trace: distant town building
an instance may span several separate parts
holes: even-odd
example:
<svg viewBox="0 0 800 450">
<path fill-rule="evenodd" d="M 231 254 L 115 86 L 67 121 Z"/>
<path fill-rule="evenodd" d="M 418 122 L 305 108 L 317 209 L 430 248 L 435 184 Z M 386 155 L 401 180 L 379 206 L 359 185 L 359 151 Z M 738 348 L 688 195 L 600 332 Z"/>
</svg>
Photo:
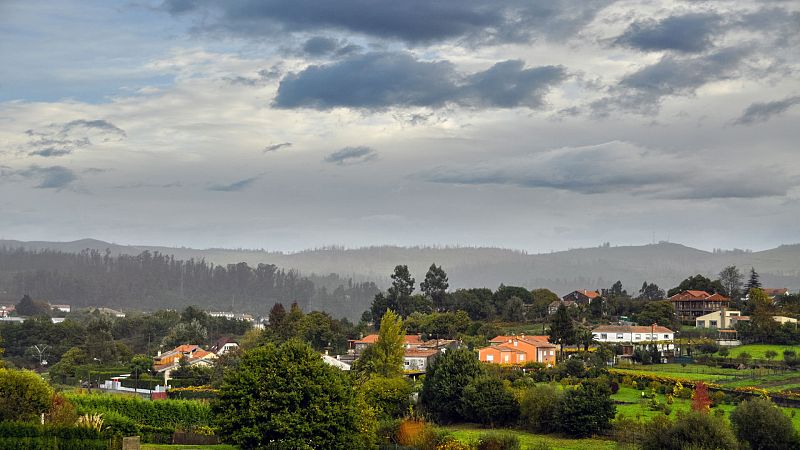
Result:
<svg viewBox="0 0 800 450">
<path fill-rule="evenodd" d="M 674 341 L 674 331 L 660 325 L 644 326 L 616 325 L 601 325 L 592 330 L 593 338 L 599 342 L 616 344 L 622 347 L 622 358 L 630 358 L 637 348 L 647 348 L 654 345 L 656 349 L 661 354 L 662 361 L 674 355 L 675 346 Z"/>
<path fill-rule="evenodd" d="M 577 308 L 578 306 L 577 302 L 569 300 L 559 300 L 551 302 L 548 306 L 548 314 L 551 315 L 555 314 L 560 306 L 563 305 L 567 308 Z"/>
<path fill-rule="evenodd" d="M 404 354 L 404 365 L 403 369 L 406 371 L 422 372 L 426 372 L 436 358 L 440 354 L 440 350 L 432 349 L 406 348 Z"/>
<path fill-rule="evenodd" d="M 737 319 L 741 317 L 741 312 L 734 310 L 719 310 L 700 316 L 695 319 L 695 326 L 698 328 L 723 329 L 729 329 L 734 328 L 735 322 Z"/>
<path fill-rule="evenodd" d="M 555 361 L 557 346 L 548 342 L 544 336 L 529 336 L 522 335 L 518 336 L 498 336 L 490 340 L 490 346 L 478 349 L 479 357 L 479 361 L 496 364 L 524 364 L 530 362 L 536 362 L 545 364 L 549 366 L 554 365 Z"/>
<path fill-rule="evenodd" d="M 358 340 L 354 340 L 350 341 L 351 347 L 355 352 L 356 354 L 360 354 L 369 346 L 377 342 L 378 338 L 378 334 L 370 334 Z M 423 343 L 421 334 L 406 334 L 404 342 L 404 346 L 406 349 L 419 347 Z"/>
<path fill-rule="evenodd" d="M 15 310 L 15 305 L 0 305 L 0 318 L 7 317 L 11 315 Z"/>
<path fill-rule="evenodd" d="M 66 313 L 70 313 L 71 311 L 71 306 L 67 304 L 51 304 L 51 309 L 61 312 Z"/>
<path fill-rule="evenodd" d="M 696 318 L 725 308 L 729 304 L 730 299 L 718 293 L 710 294 L 708 292 L 699 290 L 686 290 L 676 294 L 669 298 L 676 310 L 676 315 L 680 321 L 685 322 L 694 323 Z"/>
<path fill-rule="evenodd" d="M 579 305 L 585 306 L 589 304 L 592 299 L 602 296 L 598 291 L 588 290 L 583 290 L 577 290 L 570 293 L 562 297 L 562 301 L 571 301 L 575 302 Z"/>
</svg>

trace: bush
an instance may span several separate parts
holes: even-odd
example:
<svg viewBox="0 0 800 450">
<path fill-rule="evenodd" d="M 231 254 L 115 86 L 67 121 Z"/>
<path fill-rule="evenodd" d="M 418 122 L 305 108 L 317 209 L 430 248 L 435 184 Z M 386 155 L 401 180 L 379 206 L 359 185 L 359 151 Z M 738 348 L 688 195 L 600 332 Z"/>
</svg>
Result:
<svg viewBox="0 0 800 450">
<path fill-rule="evenodd" d="M 761 449 L 765 450 L 778 449 L 795 449 L 800 448 L 800 442 L 797 432 L 794 428 L 791 419 L 770 401 L 766 399 L 756 398 L 741 403 L 730 413 L 730 419 L 737 437 L 741 441 L 747 442 L 752 449 Z"/>
<path fill-rule="evenodd" d="M 731 430 L 722 419 L 696 411 L 690 411 L 679 415 L 674 422 L 665 416 L 657 416 L 649 423 L 644 425 L 639 444 L 643 450 L 683 450 L 688 448 L 700 450 L 738 450 L 738 444 Z"/>
<path fill-rule="evenodd" d="M 522 427 L 531 431 L 541 433 L 551 433 L 557 431 L 558 427 L 557 418 L 558 406 L 564 392 L 555 385 L 543 384 L 525 390 L 522 394 L 520 402 L 520 420 Z"/>
<path fill-rule="evenodd" d="M 13 370 L 0 368 L 0 421 L 36 421 L 40 419 L 40 414 L 48 411 L 52 405 L 53 392 L 49 385 L 38 375 L 32 371 L 22 370 Z"/>
<path fill-rule="evenodd" d="M 85 449 L 89 450 L 100 449 L 108 449 L 108 443 L 98 431 L 83 427 L 42 425 L 37 424 L 13 422 L 1 422 L 0 427 L 0 448 L 4 449 L 67 450 L 74 450 Z"/>
<path fill-rule="evenodd" d="M 499 424 L 501 425 L 516 420 L 519 414 L 519 403 L 501 380 L 495 377 L 485 375 L 474 378 L 464 389 L 461 404 L 461 415 L 470 421 L 492 426 Z"/>
<path fill-rule="evenodd" d="M 363 384 L 361 389 L 366 403 L 376 408 L 378 415 L 385 418 L 399 417 L 406 413 L 411 402 L 412 386 L 404 378 L 400 377 L 385 378 L 376 376 L 369 379 Z"/>
<path fill-rule="evenodd" d="M 558 405 L 557 420 L 561 431 L 572 436 L 588 436 L 608 429 L 617 409 L 610 397 L 610 389 L 606 383 L 596 380 L 590 380 L 580 384 L 576 388 L 566 390 Z"/>
<path fill-rule="evenodd" d="M 163 427 L 168 426 L 174 428 L 189 428 L 211 424 L 211 409 L 208 404 L 199 401 L 185 400 L 167 400 L 151 401 L 135 396 L 92 394 L 65 394 L 68 400 L 76 406 L 79 414 L 94 413 L 101 413 L 106 417 L 112 412 L 128 418 L 138 424 Z"/>
<path fill-rule="evenodd" d="M 491 432 L 480 435 L 474 445 L 476 450 L 519 450 L 521 446 L 519 439 L 516 435 L 506 432 Z"/>
<path fill-rule="evenodd" d="M 460 414 L 463 410 L 461 403 L 463 392 L 467 385 L 476 377 L 483 373 L 483 367 L 473 351 L 463 348 L 449 351 L 438 357 L 425 377 L 421 394 L 421 400 L 427 411 L 431 413 L 437 420 L 445 422 L 463 419 Z"/>
</svg>

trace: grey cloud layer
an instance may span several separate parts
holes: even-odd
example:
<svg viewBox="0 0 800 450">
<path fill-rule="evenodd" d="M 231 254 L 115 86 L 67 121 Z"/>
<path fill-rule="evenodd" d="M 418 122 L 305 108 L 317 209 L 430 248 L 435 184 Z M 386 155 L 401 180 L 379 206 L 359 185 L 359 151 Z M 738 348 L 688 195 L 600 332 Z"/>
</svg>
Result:
<svg viewBox="0 0 800 450">
<path fill-rule="evenodd" d="M 236 181 L 229 184 L 213 185 L 207 188 L 211 191 L 226 192 L 234 192 L 241 191 L 250 187 L 261 177 L 260 175 Z"/>
<path fill-rule="evenodd" d="M 104 142 L 126 138 L 125 131 L 113 124 L 105 120 L 74 120 L 63 124 L 52 124 L 41 129 L 29 129 L 24 133 L 30 138 L 24 149 L 30 156 L 53 157 L 68 155 L 81 148 L 87 147 L 93 144 L 92 139 Z"/>
<path fill-rule="evenodd" d="M 672 50 L 689 53 L 703 52 L 712 46 L 712 36 L 718 31 L 717 26 L 722 23 L 722 18 L 718 14 L 706 13 L 695 13 L 668 17 L 659 21 L 648 20 L 631 24 L 624 33 L 615 40 L 616 44 L 630 47 L 645 51 L 655 51 Z"/>
<path fill-rule="evenodd" d="M 300 72 L 287 75 L 281 82 L 274 102 L 275 106 L 283 108 L 309 107 L 323 110 L 338 107 L 377 109 L 397 106 L 404 107 L 420 106 L 437 108 L 450 104 L 472 107 L 489 107 L 504 108 L 521 107 L 537 108 L 543 106 L 543 98 L 550 88 L 558 84 L 567 77 L 566 71 L 561 67 L 551 66 L 524 68 L 524 63 L 516 59 L 498 63 L 487 70 L 469 75 L 464 75 L 456 71 L 454 65 L 446 61 L 427 62 L 419 60 L 407 53 L 387 52 L 360 55 L 327 65 L 312 65 Z"/>
<path fill-rule="evenodd" d="M 735 124 L 742 125 L 749 125 L 755 123 L 767 121 L 774 116 L 779 115 L 785 112 L 794 105 L 800 104 L 800 96 L 793 96 L 780 100 L 760 103 L 754 103 L 747 108 L 739 118 L 734 121 Z"/>
<path fill-rule="evenodd" d="M 41 167 L 36 165 L 32 165 L 25 169 L 15 170 L 5 167 L 0 168 L 0 176 L 3 178 L 20 178 L 34 180 L 38 183 L 34 188 L 43 189 L 61 189 L 65 188 L 78 179 L 77 175 L 71 169 L 61 166 L 55 166 Z"/>
<path fill-rule="evenodd" d="M 271 36 L 283 32 L 316 32 L 321 30 L 342 31 L 379 38 L 400 40 L 413 44 L 456 39 L 464 39 L 474 42 L 494 42 L 525 41 L 538 37 L 565 39 L 592 20 L 598 12 L 613 1 L 607 0 L 588 2 L 577 0 L 511 0 L 500 2 L 487 2 L 480 0 L 409 0 L 398 2 L 376 2 L 369 0 L 340 0 L 333 2 L 310 0 L 236 0 L 223 2 L 174 0 L 167 0 L 162 7 L 172 14 L 198 13 L 204 18 L 198 26 L 202 29 L 222 30 L 239 35 L 255 37 Z"/>
<path fill-rule="evenodd" d="M 346 147 L 331 153 L 324 158 L 324 162 L 340 165 L 356 164 L 373 160 L 377 158 L 378 154 L 374 149 L 364 146 L 360 146 L 356 147 Z"/>
<path fill-rule="evenodd" d="M 557 149 L 525 157 L 497 159 L 472 166 L 458 165 L 447 167 L 439 167 L 419 173 L 415 177 L 430 182 L 469 185 L 493 184 L 522 186 L 528 188 L 549 188 L 585 194 L 598 194 L 619 192 L 661 198 L 684 199 L 733 198 L 752 198 L 785 195 L 789 189 L 797 184 L 798 180 L 769 167 L 759 169 L 760 177 L 749 177 L 744 174 L 717 168 L 711 172 L 704 169 L 710 165 L 698 158 L 674 155 L 640 147 L 626 142 L 612 142 L 593 146 Z"/>
</svg>

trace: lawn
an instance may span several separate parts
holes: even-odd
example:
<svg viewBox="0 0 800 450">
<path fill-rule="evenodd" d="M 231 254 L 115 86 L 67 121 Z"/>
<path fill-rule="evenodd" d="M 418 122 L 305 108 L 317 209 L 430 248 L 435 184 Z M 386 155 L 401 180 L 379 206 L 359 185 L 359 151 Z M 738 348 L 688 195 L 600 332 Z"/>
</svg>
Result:
<svg viewBox="0 0 800 450">
<path fill-rule="evenodd" d="M 726 357 L 733 359 L 737 358 L 739 354 L 746 352 L 754 359 L 767 359 L 765 355 L 766 351 L 771 350 L 775 351 L 778 355 L 773 359 L 777 361 L 782 361 L 784 358 L 783 352 L 786 350 L 790 350 L 800 352 L 800 347 L 779 345 L 757 344 L 742 345 L 744 346 L 733 347 L 729 349 L 729 355 Z M 717 353 L 715 356 L 722 356 Z"/>
<path fill-rule="evenodd" d="M 515 435 L 519 438 L 522 449 L 531 448 L 545 444 L 550 448 L 554 450 L 564 450 L 605 449 L 610 450 L 618 448 L 616 442 L 610 440 L 593 438 L 575 439 L 564 438 L 556 435 L 547 435 L 535 434 L 512 429 L 497 429 L 493 431 L 507 432 Z M 456 426 L 445 426 L 440 428 L 450 432 L 459 440 L 466 443 L 474 441 L 482 434 L 491 431 L 474 426 L 466 425 L 460 425 Z"/>
<path fill-rule="evenodd" d="M 631 372 L 632 376 L 638 373 L 658 376 L 661 375 L 682 379 L 696 381 L 719 382 L 727 380 L 734 380 L 746 375 L 735 369 L 721 369 L 697 365 L 687 365 L 686 367 L 676 364 L 657 364 L 645 366 L 618 366 L 613 368 L 622 372 Z"/>
</svg>

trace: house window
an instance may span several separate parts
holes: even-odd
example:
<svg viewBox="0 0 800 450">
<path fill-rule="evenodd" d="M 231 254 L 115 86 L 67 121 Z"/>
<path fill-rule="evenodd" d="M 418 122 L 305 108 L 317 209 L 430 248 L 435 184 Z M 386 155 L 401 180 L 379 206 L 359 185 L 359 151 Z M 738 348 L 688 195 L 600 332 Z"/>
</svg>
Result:
<svg viewBox="0 0 800 450">
<path fill-rule="evenodd" d="M 509 359 L 509 355 L 504 355 L 504 362 L 508 363 Z"/>
<path fill-rule="evenodd" d="M 701 328 L 705 328 L 705 321 L 703 320 L 697 320 L 697 324 L 696 326 Z"/>
<path fill-rule="evenodd" d="M 710 320 L 709 323 L 710 328 L 717 328 L 717 321 L 715 320 Z"/>
<path fill-rule="evenodd" d="M 668 334 L 664 334 L 663 337 L 665 339 L 669 339 L 669 335 Z"/>
<path fill-rule="evenodd" d="M 635 336 L 635 340 L 641 340 L 641 334 L 636 334 Z"/>
<path fill-rule="evenodd" d="M 607 333 L 601 333 L 600 335 L 600 339 L 602 340 L 606 340 L 608 339 L 607 337 Z"/>
<path fill-rule="evenodd" d="M 488 362 L 492 362 L 494 358 L 493 359 L 493 355 L 487 355 L 486 357 L 486 361 Z"/>
<path fill-rule="evenodd" d="M 520 354 L 519 357 L 519 361 L 525 361 L 525 354 Z"/>
<path fill-rule="evenodd" d="M 624 338 L 623 333 L 617 333 L 615 338 L 620 340 Z"/>
</svg>

